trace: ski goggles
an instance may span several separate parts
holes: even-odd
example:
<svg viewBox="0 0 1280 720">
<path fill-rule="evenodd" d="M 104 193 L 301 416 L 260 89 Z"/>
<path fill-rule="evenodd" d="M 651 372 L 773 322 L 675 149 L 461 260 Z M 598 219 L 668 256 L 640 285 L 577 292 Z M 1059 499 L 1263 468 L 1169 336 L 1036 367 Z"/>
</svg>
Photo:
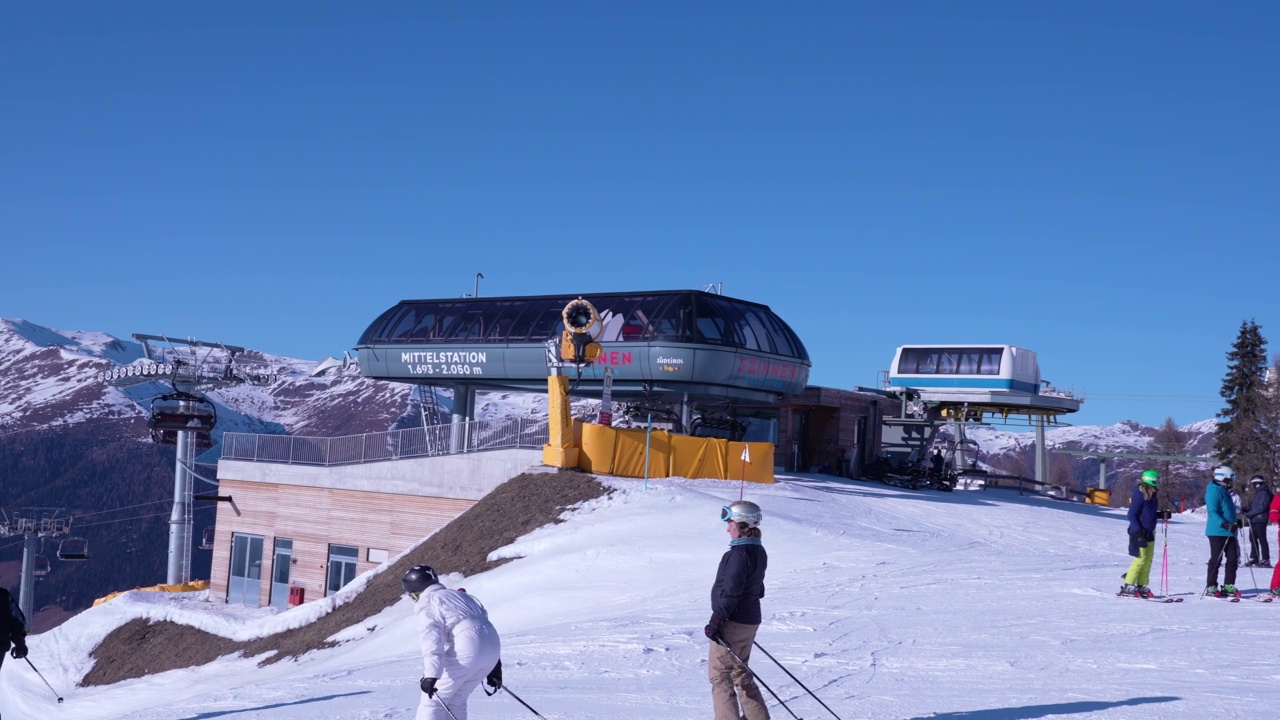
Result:
<svg viewBox="0 0 1280 720">
<path fill-rule="evenodd" d="M 733 512 L 730 507 L 726 506 L 721 508 L 720 517 L 721 522 L 728 522 L 732 518 Z"/>
</svg>

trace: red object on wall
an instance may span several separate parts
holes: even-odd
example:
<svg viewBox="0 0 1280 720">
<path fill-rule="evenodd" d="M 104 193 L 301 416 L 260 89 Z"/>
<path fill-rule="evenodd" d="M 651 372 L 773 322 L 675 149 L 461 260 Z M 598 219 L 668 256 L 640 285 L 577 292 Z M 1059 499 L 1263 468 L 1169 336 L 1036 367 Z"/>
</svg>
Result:
<svg viewBox="0 0 1280 720">
<path fill-rule="evenodd" d="M 304 600 L 305 588 L 298 586 L 290 586 L 288 604 L 291 606 L 295 606 L 303 604 Z"/>
</svg>

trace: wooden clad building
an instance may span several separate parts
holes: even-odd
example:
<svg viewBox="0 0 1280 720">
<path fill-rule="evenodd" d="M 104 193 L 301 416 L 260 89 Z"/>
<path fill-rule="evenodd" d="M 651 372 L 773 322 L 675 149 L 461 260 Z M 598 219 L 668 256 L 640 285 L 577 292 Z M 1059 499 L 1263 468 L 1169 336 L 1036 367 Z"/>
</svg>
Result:
<svg viewBox="0 0 1280 720">
<path fill-rule="evenodd" d="M 292 604 L 319 599 L 338 591 L 358 575 L 394 558 L 455 518 L 498 485 L 541 462 L 538 450 L 506 450 L 486 453 L 334 467 L 319 467 L 278 463 L 222 460 L 219 464 L 219 494 L 232 500 L 218 505 L 210 585 L 210 600 L 284 609 Z"/>
<path fill-rule="evenodd" d="M 807 386 L 801 394 L 785 397 L 779 404 L 778 440 L 775 461 L 782 469 L 800 472 L 819 472 L 847 477 L 859 477 L 866 466 L 877 457 L 880 451 L 880 427 L 883 416 L 896 413 L 896 401 L 874 392 Z"/>
</svg>

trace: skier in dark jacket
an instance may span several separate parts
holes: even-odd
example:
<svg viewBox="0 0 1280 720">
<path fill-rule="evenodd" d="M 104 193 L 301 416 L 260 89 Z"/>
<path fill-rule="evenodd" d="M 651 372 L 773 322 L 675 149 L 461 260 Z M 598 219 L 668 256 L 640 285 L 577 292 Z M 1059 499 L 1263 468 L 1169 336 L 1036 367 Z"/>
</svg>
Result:
<svg viewBox="0 0 1280 720">
<path fill-rule="evenodd" d="M 1271 567 L 1269 545 L 1266 534 L 1268 519 L 1268 515 L 1273 496 L 1265 478 L 1260 475 L 1255 475 L 1250 482 L 1252 490 L 1247 515 L 1249 521 L 1251 545 L 1250 559 L 1247 565 L 1262 567 Z"/>
<path fill-rule="evenodd" d="M 1158 503 L 1157 493 L 1159 474 L 1156 470 L 1145 470 L 1141 476 L 1140 482 L 1135 486 L 1128 511 L 1129 525 L 1129 554 L 1135 558 L 1132 562 L 1125 577 L 1125 584 L 1121 590 L 1120 595 L 1148 598 L 1153 596 L 1148 584 L 1154 553 Z"/>
<path fill-rule="evenodd" d="M 10 652 L 12 646 L 11 656 L 15 659 L 21 659 L 27 656 L 28 650 L 25 640 L 26 635 L 25 618 L 16 601 L 7 589 L 0 587 L 0 666 L 2 666 L 5 654 Z"/>
<path fill-rule="evenodd" d="M 1220 466 L 1213 471 L 1213 481 L 1207 485 L 1205 493 L 1205 506 L 1207 517 L 1205 533 L 1210 543 L 1210 560 L 1208 566 L 1205 594 L 1221 597 L 1239 597 L 1241 593 L 1234 587 L 1239 555 L 1239 545 L 1236 537 L 1237 511 L 1231 498 L 1230 487 L 1235 478 L 1235 473 L 1230 467 Z M 1224 584 L 1220 589 L 1217 584 L 1218 570 L 1225 557 Z"/>
<path fill-rule="evenodd" d="M 758 686 L 746 666 L 762 616 L 760 602 L 765 593 L 764 580 L 768 557 L 762 544 L 759 526 L 762 514 L 758 504 L 739 500 L 722 509 L 721 518 L 731 539 L 730 548 L 721 559 L 711 593 L 712 616 L 704 631 L 711 641 L 709 659 L 709 677 L 712 685 L 715 720 L 769 720 L 769 714 Z"/>
</svg>

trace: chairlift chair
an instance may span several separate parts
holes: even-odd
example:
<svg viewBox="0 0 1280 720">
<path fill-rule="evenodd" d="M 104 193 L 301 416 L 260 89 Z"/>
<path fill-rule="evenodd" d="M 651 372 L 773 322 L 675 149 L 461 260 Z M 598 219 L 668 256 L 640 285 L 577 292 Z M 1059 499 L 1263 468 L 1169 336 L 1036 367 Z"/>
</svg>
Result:
<svg viewBox="0 0 1280 720">
<path fill-rule="evenodd" d="M 83 561 L 89 559 L 89 553 L 87 539 L 79 537 L 71 537 L 62 540 L 59 545 L 57 555 L 60 560 L 69 561 Z"/>
<path fill-rule="evenodd" d="M 148 420 L 148 427 L 154 431 L 184 431 L 209 433 L 217 423 L 215 406 L 208 400 L 192 394 L 179 392 L 167 394 L 154 398 L 151 403 L 151 414 Z"/>
<path fill-rule="evenodd" d="M 204 529 L 200 549 L 205 550 L 211 550 L 214 548 L 215 534 L 215 527 L 211 526 Z"/>
<path fill-rule="evenodd" d="M 36 555 L 34 558 L 32 571 L 35 576 L 39 577 L 47 575 L 50 571 L 51 565 L 49 558 L 43 555 Z"/>
</svg>

